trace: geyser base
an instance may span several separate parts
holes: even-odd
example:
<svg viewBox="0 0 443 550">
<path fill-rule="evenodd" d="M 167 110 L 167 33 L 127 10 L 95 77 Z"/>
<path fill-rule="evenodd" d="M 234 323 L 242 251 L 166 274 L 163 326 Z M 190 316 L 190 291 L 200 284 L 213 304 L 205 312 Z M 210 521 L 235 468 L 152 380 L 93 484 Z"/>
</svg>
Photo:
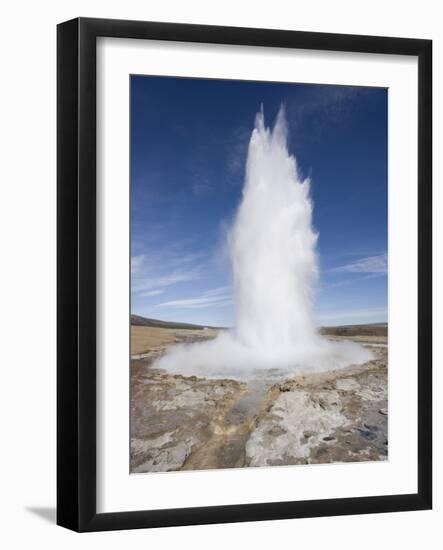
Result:
<svg viewBox="0 0 443 550">
<path fill-rule="evenodd" d="M 276 349 L 272 350 L 264 347 L 253 349 L 241 343 L 232 332 L 220 333 L 214 340 L 189 344 L 179 344 L 169 348 L 165 354 L 153 363 L 154 368 L 163 369 L 172 374 L 217 379 L 233 379 L 243 381 L 254 379 L 266 379 L 279 380 L 304 373 L 323 372 L 365 363 L 373 358 L 371 351 L 362 346 L 350 341 L 331 341 L 319 336 L 308 345 L 303 346 L 303 350 L 292 348 Z"/>
</svg>

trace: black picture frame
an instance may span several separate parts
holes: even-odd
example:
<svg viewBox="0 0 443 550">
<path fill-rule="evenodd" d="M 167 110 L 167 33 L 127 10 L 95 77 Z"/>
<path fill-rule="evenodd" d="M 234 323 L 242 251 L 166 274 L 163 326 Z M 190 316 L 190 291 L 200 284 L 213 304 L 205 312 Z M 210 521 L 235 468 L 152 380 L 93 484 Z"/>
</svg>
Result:
<svg viewBox="0 0 443 550">
<path fill-rule="evenodd" d="M 58 187 L 57 214 L 57 316 L 57 524 L 79 532 L 296 518 L 430 509 L 432 505 L 432 149 L 432 44 L 430 40 L 334 34 L 133 21 L 79 18 L 59 24 L 57 34 L 58 59 L 57 64 L 57 183 Z M 268 503 L 110 513 L 96 512 L 96 187 L 96 41 L 97 37 L 109 37 L 288 48 L 417 56 L 418 60 L 418 416 L 418 490 L 416 494 Z"/>
</svg>

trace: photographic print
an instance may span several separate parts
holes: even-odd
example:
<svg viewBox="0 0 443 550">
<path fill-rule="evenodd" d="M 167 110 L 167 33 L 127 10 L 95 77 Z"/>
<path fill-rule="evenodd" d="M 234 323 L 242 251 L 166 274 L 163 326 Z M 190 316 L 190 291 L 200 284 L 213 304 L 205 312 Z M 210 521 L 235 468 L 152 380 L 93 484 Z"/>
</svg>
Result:
<svg viewBox="0 0 443 550">
<path fill-rule="evenodd" d="M 130 199 L 131 239 L 130 394 L 130 473 L 141 473 L 255 467 L 273 467 L 388 460 L 388 445 L 387 142 L 388 92 L 385 88 L 130 75 Z"/>
</svg>

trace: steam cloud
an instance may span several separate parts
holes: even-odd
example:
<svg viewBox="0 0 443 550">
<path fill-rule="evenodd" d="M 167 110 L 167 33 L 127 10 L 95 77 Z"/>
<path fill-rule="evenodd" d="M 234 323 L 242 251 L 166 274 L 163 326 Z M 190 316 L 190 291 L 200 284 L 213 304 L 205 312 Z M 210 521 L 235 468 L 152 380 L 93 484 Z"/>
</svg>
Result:
<svg viewBox="0 0 443 550">
<path fill-rule="evenodd" d="M 273 130 L 265 127 L 263 111 L 257 114 L 249 145 L 242 201 L 229 236 L 229 244 L 233 273 L 236 313 L 235 327 L 229 331 L 221 331 L 214 340 L 173 346 L 153 366 L 178 374 L 220 378 L 248 379 L 258 377 L 276 377 L 303 372 L 328 370 L 366 362 L 371 358 L 370 350 L 351 342 L 332 342 L 321 336 L 315 325 L 313 311 L 313 289 L 317 276 L 316 235 L 312 226 L 312 205 L 309 180 L 301 181 L 298 175 L 296 160 L 287 150 L 287 128 L 283 107 L 279 112 Z"/>
</svg>

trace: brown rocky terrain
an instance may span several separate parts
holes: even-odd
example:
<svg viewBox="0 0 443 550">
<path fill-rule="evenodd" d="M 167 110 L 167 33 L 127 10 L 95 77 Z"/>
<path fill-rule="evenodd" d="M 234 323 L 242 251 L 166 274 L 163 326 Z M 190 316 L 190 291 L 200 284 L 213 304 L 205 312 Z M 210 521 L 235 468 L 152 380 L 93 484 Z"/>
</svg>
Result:
<svg viewBox="0 0 443 550">
<path fill-rule="evenodd" d="M 260 380 L 244 382 L 225 379 L 217 380 L 169 374 L 152 367 L 153 360 L 174 342 L 191 341 L 213 337 L 217 331 L 210 329 L 171 330 L 167 328 L 137 326 L 132 332 L 132 350 L 137 339 L 137 352 L 131 361 L 131 472 L 135 473 L 174 470 L 270 466 L 300 464 L 386 460 L 388 450 L 387 425 L 387 332 L 374 334 L 368 329 L 344 336 L 329 333 L 329 338 L 354 340 L 370 346 L 375 358 L 363 365 L 322 373 L 296 376 L 277 383 Z M 151 331 L 141 344 L 139 328 Z"/>
</svg>

